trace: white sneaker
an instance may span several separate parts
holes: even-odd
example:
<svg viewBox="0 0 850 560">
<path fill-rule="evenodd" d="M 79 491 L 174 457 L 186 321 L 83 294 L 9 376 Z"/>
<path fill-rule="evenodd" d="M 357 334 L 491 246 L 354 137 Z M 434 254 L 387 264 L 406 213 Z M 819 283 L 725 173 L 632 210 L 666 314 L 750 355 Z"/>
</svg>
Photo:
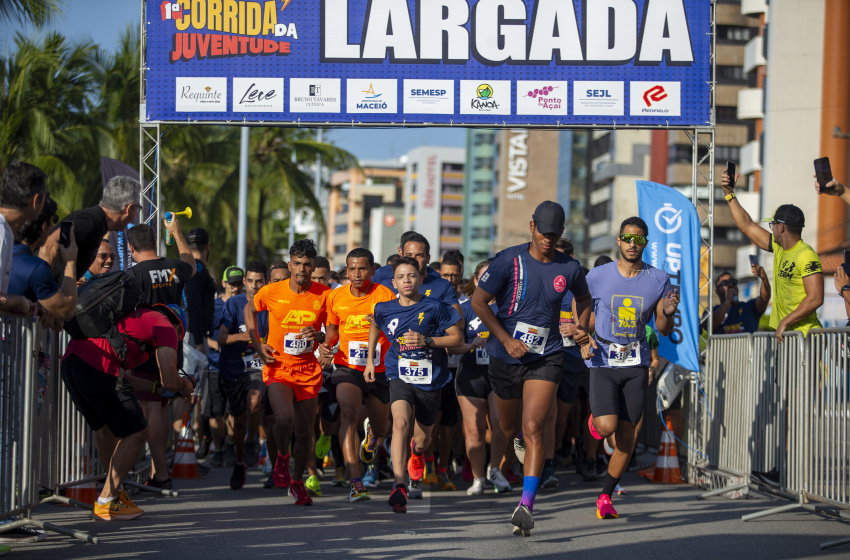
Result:
<svg viewBox="0 0 850 560">
<path fill-rule="evenodd" d="M 526 449 L 524 439 L 514 438 L 514 448 L 516 456 L 518 460 L 521 464 L 524 464 Z"/>
<path fill-rule="evenodd" d="M 604 438 L 606 439 L 603 439 L 604 448 L 607 455 L 609 456 L 613 455 L 614 451 L 615 451 L 613 447 L 609 444 L 608 438 Z"/>
<path fill-rule="evenodd" d="M 467 491 L 467 495 L 471 496 L 474 495 L 480 495 L 484 494 L 485 486 L 484 488 L 485 478 L 475 478 L 471 487 Z"/>
<path fill-rule="evenodd" d="M 511 492 L 512 488 L 510 484 L 498 468 L 490 468 L 486 477 L 489 482 L 494 485 L 497 492 Z"/>
</svg>

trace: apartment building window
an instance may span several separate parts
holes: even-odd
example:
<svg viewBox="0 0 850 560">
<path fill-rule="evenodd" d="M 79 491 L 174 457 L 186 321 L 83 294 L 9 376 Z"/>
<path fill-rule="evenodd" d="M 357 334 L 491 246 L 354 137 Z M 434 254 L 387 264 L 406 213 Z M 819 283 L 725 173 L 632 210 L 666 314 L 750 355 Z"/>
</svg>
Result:
<svg viewBox="0 0 850 560">
<path fill-rule="evenodd" d="M 492 170 L 493 166 L 493 158 L 481 157 L 474 158 L 473 167 L 474 170 Z"/>
<path fill-rule="evenodd" d="M 610 211 L 609 199 L 599 204 L 590 207 L 588 213 L 588 223 L 597 223 L 609 219 Z"/>
<path fill-rule="evenodd" d="M 476 227 L 478 228 L 471 228 L 470 233 L 471 238 L 475 240 L 489 239 L 490 235 L 490 228 Z"/>
<path fill-rule="evenodd" d="M 492 210 L 492 204 L 474 204 L 472 208 L 472 215 L 490 215 Z"/>
<path fill-rule="evenodd" d="M 447 163 L 443 165 L 443 172 L 448 172 L 452 173 L 463 172 L 464 168 L 464 164 L 454 163 Z"/>
<path fill-rule="evenodd" d="M 734 122 L 736 125 L 740 122 L 737 118 L 737 107 L 731 106 L 716 106 L 716 114 L 717 122 L 722 123 L 730 123 Z"/>
<path fill-rule="evenodd" d="M 611 151 L 612 134 L 606 134 L 592 141 L 590 158 L 594 159 L 602 155 Z"/>
<path fill-rule="evenodd" d="M 347 246 L 345 245 L 338 245 L 334 247 L 334 253 L 337 254 L 344 255 L 342 254 L 347 254 Z"/>
<path fill-rule="evenodd" d="M 717 25 L 717 36 L 718 40 L 723 41 L 746 43 L 754 36 L 756 32 L 755 28 L 743 26 L 725 25 Z"/>
<path fill-rule="evenodd" d="M 718 82 L 724 83 L 728 83 L 732 82 L 737 83 L 743 83 L 747 81 L 747 76 L 744 72 L 742 66 L 717 66 L 716 69 Z"/>
<path fill-rule="evenodd" d="M 495 142 L 495 135 L 491 133 L 481 133 L 475 135 L 473 146 L 491 145 Z"/>
<path fill-rule="evenodd" d="M 341 212 L 339 212 L 344 214 L 349 212 L 349 205 L 348 203 L 344 203 L 341 208 Z"/>
<path fill-rule="evenodd" d="M 442 187 L 442 192 L 446 194 L 459 194 L 463 192 L 463 185 L 448 185 L 444 184 Z"/>
<path fill-rule="evenodd" d="M 462 207 L 456 206 L 443 206 L 440 212 L 444 215 L 462 215 Z"/>
<path fill-rule="evenodd" d="M 344 233 L 346 233 L 348 229 L 347 224 L 341 224 L 335 226 L 335 233 L 339 234 Z"/>
<path fill-rule="evenodd" d="M 726 161 L 731 161 L 738 162 L 740 159 L 740 147 L 734 146 L 715 146 L 715 160 L 717 164 L 722 164 Z"/>
<path fill-rule="evenodd" d="M 449 227 L 442 227 L 441 230 L 441 235 L 449 237 L 459 237 L 461 234 L 461 228 Z"/>
<path fill-rule="evenodd" d="M 473 184 L 473 193 L 490 193 L 492 190 L 492 183 L 489 181 L 475 181 Z"/>
</svg>

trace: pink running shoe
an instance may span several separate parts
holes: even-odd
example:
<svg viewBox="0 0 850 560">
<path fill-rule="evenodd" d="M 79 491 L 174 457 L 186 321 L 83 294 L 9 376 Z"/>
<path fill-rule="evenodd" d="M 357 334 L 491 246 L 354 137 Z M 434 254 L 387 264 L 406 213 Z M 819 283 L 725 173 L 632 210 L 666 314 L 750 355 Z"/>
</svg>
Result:
<svg viewBox="0 0 850 560">
<path fill-rule="evenodd" d="M 289 469 L 289 453 L 285 456 L 278 454 L 273 473 L 273 480 L 276 486 L 280 488 L 288 488 L 291 483 L 291 477 Z"/>
<path fill-rule="evenodd" d="M 588 420 L 588 425 L 590 433 L 594 439 L 598 440 L 602 440 L 603 438 L 598 432 L 595 427 L 593 421 L 593 416 L 591 413 Z"/>
<path fill-rule="evenodd" d="M 597 500 L 597 517 L 600 519 L 611 519 L 619 517 L 611 502 L 609 495 L 601 494 Z"/>
</svg>

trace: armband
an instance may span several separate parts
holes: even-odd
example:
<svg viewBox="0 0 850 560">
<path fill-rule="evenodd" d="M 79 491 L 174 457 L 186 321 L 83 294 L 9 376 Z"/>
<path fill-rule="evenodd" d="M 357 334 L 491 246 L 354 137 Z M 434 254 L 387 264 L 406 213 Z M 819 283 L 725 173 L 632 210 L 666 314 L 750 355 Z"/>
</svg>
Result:
<svg viewBox="0 0 850 560">
<path fill-rule="evenodd" d="M 736 197 L 734 193 L 728 193 L 730 194 L 726 194 L 725 197 L 724 197 L 727 202 L 730 201 Z"/>
</svg>

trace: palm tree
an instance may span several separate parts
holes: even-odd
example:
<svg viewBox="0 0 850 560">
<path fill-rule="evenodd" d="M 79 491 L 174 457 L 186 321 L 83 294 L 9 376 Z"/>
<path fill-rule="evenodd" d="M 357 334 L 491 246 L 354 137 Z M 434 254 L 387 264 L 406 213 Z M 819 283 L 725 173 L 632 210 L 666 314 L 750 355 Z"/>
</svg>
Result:
<svg viewBox="0 0 850 560">
<path fill-rule="evenodd" d="M 63 13 L 61 9 L 63 2 L 60 0 L 0 0 L 0 22 L 17 22 L 22 24 L 29 23 L 39 27 L 55 19 Z"/>
</svg>

